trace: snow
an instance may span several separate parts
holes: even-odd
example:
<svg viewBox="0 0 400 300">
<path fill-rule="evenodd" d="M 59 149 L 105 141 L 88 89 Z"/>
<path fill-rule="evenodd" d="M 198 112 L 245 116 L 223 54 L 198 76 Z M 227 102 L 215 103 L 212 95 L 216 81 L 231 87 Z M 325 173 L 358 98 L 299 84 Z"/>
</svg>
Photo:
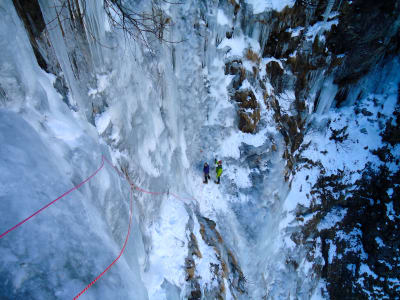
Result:
<svg viewBox="0 0 400 300">
<path fill-rule="evenodd" d="M 265 141 L 265 136 L 267 132 L 270 132 L 271 128 L 264 128 L 264 129 L 255 134 L 251 134 L 247 133 L 231 131 L 229 135 L 221 142 L 220 150 L 217 153 L 218 156 L 225 157 L 229 157 L 239 159 L 240 157 L 240 151 L 239 147 L 240 147 L 242 143 L 246 143 L 247 145 L 251 145 L 257 147 L 262 145 Z"/>
<path fill-rule="evenodd" d="M 337 232 L 336 236 L 342 240 L 347 242 L 348 246 L 345 251 L 345 253 L 351 252 L 356 253 L 360 256 L 360 258 L 364 260 L 368 258 L 368 256 L 365 252 L 361 241 L 362 233 L 360 229 L 356 228 L 354 228 L 351 232 L 347 234 L 341 230 Z"/>
<path fill-rule="evenodd" d="M 241 87 L 240 89 L 242 90 L 251 89 L 251 86 L 247 79 L 245 79 L 242 83 Z"/>
<path fill-rule="evenodd" d="M 282 70 L 284 70 L 283 64 L 282 64 L 281 60 L 278 59 L 274 57 L 267 57 L 262 59 L 262 65 L 261 69 L 264 70 L 265 70 L 265 67 L 269 62 L 274 61 L 278 63 Z"/>
<path fill-rule="evenodd" d="M 250 170 L 246 168 L 233 166 L 234 167 L 229 167 L 228 171 L 227 172 L 227 177 L 234 182 L 240 188 L 249 188 L 253 185 L 249 177 L 250 171 Z"/>
<path fill-rule="evenodd" d="M 321 21 L 316 23 L 308 28 L 306 34 L 307 40 L 311 41 L 313 42 L 316 36 L 320 34 L 319 38 L 321 42 L 325 39 L 323 35 L 322 34 L 326 31 L 330 31 L 332 26 L 334 25 L 338 25 L 338 21 L 337 19 L 325 22 Z"/>
<path fill-rule="evenodd" d="M 311 297 L 310 300 L 318 300 L 325 299 L 328 293 L 326 289 L 326 284 L 325 280 L 320 280 L 318 283 L 317 287 L 315 288 L 314 293 Z"/>
<path fill-rule="evenodd" d="M 389 278 L 387 279 L 390 285 L 392 285 L 389 287 L 393 288 L 397 288 L 395 289 L 399 290 L 400 280 L 400 279 L 396 278 Z"/>
<path fill-rule="evenodd" d="M 330 12 L 328 19 L 332 19 L 337 17 L 341 14 L 337 11 L 333 12 Z"/>
<path fill-rule="evenodd" d="M 149 257 L 149 261 L 150 267 L 144 275 L 144 282 L 149 293 L 149 299 L 159 299 L 159 293 L 163 290 L 162 285 L 165 279 L 171 283 L 179 287 L 183 286 L 185 282 L 184 260 L 187 254 L 187 246 L 186 225 L 188 221 L 188 216 L 183 202 L 179 201 L 172 197 L 161 203 L 160 214 L 158 219 L 154 223 L 150 229 L 152 238 L 152 250 Z M 148 196 L 150 201 L 153 196 Z"/>
<path fill-rule="evenodd" d="M 366 274 L 371 276 L 375 279 L 379 278 L 378 277 L 374 272 L 370 270 L 369 266 L 367 264 L 363 264 L 363 262 L 360 266 L 359 271 L 360 274 Z"/>
<path fill-rule="evenodd" d="M 280 107 L 282 112 L 283 112 L 289 115 L 293 115 L 293 114 L 290 108 L 291 108 L 293 102 L 296 98 L 295 96 L 295 92 L 291 90 L 288 90 L 284 92 L 286 93 L 282 93 L 276 96 L 276 97 L 279 102 Z"/>
<path fill-rule="evenodd" d="M 258 14 L 263 12 L 267 10 L 274 10 L 279 11 L 283 10 L 286 6 L 291 7 L 294 5 L 295 1 L 293 0 L 245 0 L 248 4 L 252 5 L 253 11 L 254 14 Z"/>
<path fill-rule="evenodd" d="M 386 267 L 390 270 L 394 269 L 392 268 L 394 267 L 385 261 L 383 260 L 378 260 L 379 263 L 384 264 L 385 264 Z"/>
<path fill-rule="evenodd" d="M 194 226 L 193 232 L 199 237 L 197 240 L 200 252 L 202 254 L 202 258 L 195 257 L 196 265 L 196 276 L 199 276 L 199 281 L 204 285 L 209 282 L 210 278 L 214 278 L 211 268 L 211 264 L 220 264 L 216 257 L 215 253 L 204 241 L 201 237 L 200 228 L 199 222 L 196 219 Z M 215 279 L 212 283 L 214 287 L 219 286 Z"/>
<path fill-rule="evenodd" d="M 223 49 L 226 47 L 230 48 L 229 49 L 228 53 L 228 57 L 233 57 L 245 55 L 244 54 L 245 49 L 251 48 L 254 52 L 258 53 L 260 51 L 260 47 L 259 42 L 254 39 L 248 37 L 243 35 L 239 35 L 229 39 L 228 38 L 224 38 L 220 44 L 218 45 L 218 49 Z"/>
<path fill-rule="evenodd" d="M 92 88 L 89 89 L 88 96 L 95 96 L 95 95 L 103 92 L 109 87 L 112 74 L 98 74 L 96 75 L 97 81 L 97 88 L 94 89 Z"/>
<path fill-rule="evenodd" d="M 355 276 L 356 272 L 355 274 L 356 270 L 356 265 L 354 264 L 348 264 L 346 267 L 348 270 L 352 272 L 353 276 Z"/>
<path fill-rule="evenodd" d="M 392 202 L 386 203 L 385 202 L 386 208 L 387 208 L 386 213 L 388 217 L 391 221 L 394 221 L 394 219 L 396 216 L 393 206 L 393 200 Z"/>
<path fill-rule="evenodd" d="M 109 125 L 111 121 L 111 116 L 109 111 L 105 111 L 107 112 L 103 112 L 101 115 L 97 115 L 95 120 L 97 131 L 98 129 L 99 134 L 103 134 Z"/>
<path fill-rule="evenodd" d="M 328 229 L 334 226 L 335 226 L 335 224 L 339 222 L 343 219 L 347 212 L 347 208 L 343 209 L 337 208 L 333 208 L 324 218 L 318 225 L 318 227 L 317 227 L 319 231 L 326 229 Z"/>
<path fill-rule="evenodd" d="M 224 26 L 225 25 L 232 26 L 231 22 L 224 13 L 223 10 L 219 9 L 218 10 L 217 17 L 217 21 L 220 25 Z"/>
<path fill-rule="evenodd" d="M 329 247 L 328 256 L 328 262 L 331 264 L 333 261 L 333 259 L 336 255 L 336 245 L 330 240 L 328 240 Z"/>
<path fill-rule="evenodd" d="M 299 26 L 295 28 L 289 28 L 285 31 L 291 33 L 291 37 L 295 37 L 299 36 L 304 29 L 304 27 Z"/>
<path fill-rule="evenodd" d="M 375 240 L 379 247 L 381 248 L 385 247 L 385 245 L 380 237 L 376 237 Z"/>
<path fill-rule="evenodd" d="M 368 117 L 359 114 L 357 120 L 353 119 L 354 111 L 346 107 L 338 110 L 332 109 L 321 118 L 315 118 L 314 123 L 314 128 L 322 127 L 329 119 L 332 120 L 330 127 L 324 135 L 312 133 L 305 137 L 304 143 L 311 142 L 311 146 L 301 154 L 315 161 L 320 161 L 324 167 L 327 175 L 337 172 L 338 169 L 348 171 L 346 179 L 349 183 L 354 182 L 360 178 L 360 172 L 369 161 L 379 166 L 379 159 L 369 150 L 378 148 L 381 143 L 380 129 L 377 122 L 370 122 Z M 367 97 L 360 105 L 359 110 L 364 108 L 371 112 L 373 115 L 377 115 L 379 107 L 374 105 L 372 99 L 376 98 L 383 99 L 381 96 L 375 95 Z M 337 143 L 330 138 L 332 135 L 332 130 L 340 130 L 347 127 L 346 133 L 349 136 L 343 142 Z M 315 182 L 315 170 L 305 171 L 305 175 L 298 175 L 304 177 L 308 175 L 311 182 Z M 321 151 L 327 151 L 327 155 L 321 155 Z M 330 93 L 327 93 L 324 97 L 330 98 Z M 363 127 L 368 134 L 363 134 Z M 336 91 L 335 87 L 330 91 Z"/>
<path fill-rule="evenodd" d="M 306 205 L 310 202 L 306 196 L 310 191 L 312 186 L 312 183 L 315 182 L 318 176 L 318 170 L 311 170 L 308 172 L 299 172 L 292 182 L 292 187 L 288 195 L 285 200 L 283 209 L 286 211 L 293 211 L 298 204 Z M 308 179 L 306 179 L 308 175 Z M 290 218 L 290 216 L 287 217 Z"/>
</svg>

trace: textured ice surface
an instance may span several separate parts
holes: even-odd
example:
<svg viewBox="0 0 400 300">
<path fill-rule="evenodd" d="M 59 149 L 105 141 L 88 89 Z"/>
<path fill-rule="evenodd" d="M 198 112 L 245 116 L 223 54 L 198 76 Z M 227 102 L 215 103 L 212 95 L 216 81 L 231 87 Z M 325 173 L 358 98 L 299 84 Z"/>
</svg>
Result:
<svg viewBox="0 0 400 300">
<path fill-rule="evenodd" d="M 99 142 L 96 130 L 88 123 L 82 115 L 71 111 L 53 87 L 54 76 L 47 75 L 37 64 L 24 29 L 11 3 L 1 3 L 0 33 L 2 52 L 0 59 L 2 88 L 7 98 L 0 111 L 0 169 L 3 177 L 0 183 L 0 231 L 3 232 L 82 181 L 99 167 L 102 154 L 109 156 L 109 150 Z M 129 200 L 128 196 L 129 186 L 119 178 L 115 171 L 106 166 L 92 180 L 45 210 L 0 240 L 0 276 L 1 280 L 0 297 L 8 299 L 71 299 L 113 261 L 121 249 L 128 227 Z M 87 293 L 86 299 L 113 298 L 128 298 L 133 290 L 139 299 L 147 299 L 147 293 L 142 283 L 139 263 L 143 254 L 142 237 L 134 220 L 132 235 L 126 249 L 126 253 L 98 284 L 94 285 Z"/>
<path fill-rule="evenodd" d="M 291 0 L 246 0 L 246 2 L 252 5 L 253 9 L 253 13 L 256 14 L 264 12 L 266 10 L 275 10 L 280 11 L 287 6 L 291 7 L 292 6 L 293 6 L 295 1 Z"/>
</svg>

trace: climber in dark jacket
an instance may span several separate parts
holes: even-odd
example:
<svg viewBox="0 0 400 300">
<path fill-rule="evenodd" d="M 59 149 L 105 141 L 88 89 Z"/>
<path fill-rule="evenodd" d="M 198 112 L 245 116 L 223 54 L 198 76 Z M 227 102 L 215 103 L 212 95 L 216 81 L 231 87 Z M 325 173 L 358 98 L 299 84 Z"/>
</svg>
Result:
<svg viewBox="0 0 400 300">
<path fill-rule="evenodd" d="M 204 175 L 204 179 L 203 183 L 207 184 L 208 182 L 209 177 L 210 179 L 209 170 L 209 164 L 208 166 L 207 162 L 205 162 L 203 170 Z"/>
</svg>

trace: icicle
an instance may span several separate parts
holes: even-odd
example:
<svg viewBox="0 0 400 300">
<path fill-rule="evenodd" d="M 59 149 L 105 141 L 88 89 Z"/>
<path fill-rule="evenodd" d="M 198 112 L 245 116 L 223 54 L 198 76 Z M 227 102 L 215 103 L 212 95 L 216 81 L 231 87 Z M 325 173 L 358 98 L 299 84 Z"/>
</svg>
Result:
<svg viewBox="0 0 400 300">
<path fill-rule="evenodd" d="M 323 22 L 326 23 L 328 19 L 331 12 L 333 6 L 335 2 L 335 0 L 329 0 L 329 1 L 325 10 L 324 14 L 324 18 Z"/>
<path fill-rule="evenodd" d="M 104 11 L 102 1 L 85 1 L 86 8 L 84 18 L 85 30 L 87 41 L 88 41 L 91 54 L 93 60 L 93 65 L 98 68 L 100 68 L 100 72 L 105 70 L 102 70 L 103 64 L 104 66 L 103 48 L 111 48 L 105 41 L 105 26 L 108 21 Z"/>
<path fill-rule="evenodd" d="M 323 89 L 320 96 L 318 104 L 316 110 L 316 114 L 320 115 L 325 113 L 328 111 L 332 104 L 335 96 L 337 92 L 338 88 L 333 82 L 333 78 L 328 78 L 323 84 Z"/>
<path fill-rule="evenodd" d="M 63 35 L 62 23 L 60 21 L 58 24 L 53 21 L 57 20 L 59 16 L 59 12 L 56 12 L 56 5 L 63 5 L 55 2 L 52 4 L 45 0 L 39 0 L 39 2 L 49 35 L 50 35 L 50 40 L 54 49 L 57 59 L 60 65 L 63 72 L 64 77 L 70 89 L 71 97 L 73 106 L 80 107 L 81 105 L 79 87 L 76 76 L 72 68 L 72 63 L 68 54 L 66 44 Z"/>
</svg>

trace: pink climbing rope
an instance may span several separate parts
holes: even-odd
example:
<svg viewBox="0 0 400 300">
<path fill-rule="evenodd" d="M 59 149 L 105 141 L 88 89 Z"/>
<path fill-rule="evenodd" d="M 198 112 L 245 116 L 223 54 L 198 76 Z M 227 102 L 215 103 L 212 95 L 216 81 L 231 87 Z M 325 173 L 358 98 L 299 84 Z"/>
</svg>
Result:
<svg viewBox="0 0 400 300">
<path fill-rule="evenodd" d="M 197 199 L 192 197 L 190 198 L 184 198 L 177 195 L 171 192 L 170 195 L 171 195 L 175 198 L 179 200 L 186 201 L 193 201 L 191 200 L 197 201 Z"/>
<path fill-rule="evenodd" d="M 132 189 L 130 191 L 130 215 L 129 220 L 128 231 L 122 248 L 117 258 L 100 274 L 91 282 L 78 294 L 72 299 L 74 300 L 78 299 L 83 293 L 84 293 L 99 279 L 117 262 L 122 255 L 125 249 L 130 235 L 132 220 L 132 204 L 133 200 Z"/>
<path fill-rule="evenodd" d="M 29 220 L 59 200 L 63 198 L 75 190 L 79 188 L 84 184 L 90 180 L 102 169 L 104 165 L 104 160 L 102 156 L 101 166 L 100 164 L 100 166 L 96 171 L 83 181 L 60 196 L 54 200 L 50 202 L 38 210 L 28 217 L 18 223 L 0 235 L 0 238 L 2 238 L 12 231 L 16 229 Z"/>
<path fill-rule="evenodd" d="M 134 185 L 130 178 L 125 172 L 125 177 L 131 187 L 130 194 L 130 212 L 128 229 L 124 244 L 119 254 L 109 266 L 92 281 L 79 293 L 72 299 L 76 300 L 83 294 L 99 279 L 118 261 L 124 252 L 130 235 L 132 221 L 133 207 L 133 190 L 137 190 L 144 193 L 155 195 L 169 194 L 179 200 L 197 200 L 194 198 L 182 198 L 175 194 L 167 192 L 154 192 L 146 190 Z M 79 188 L 84 184 L 92 179 L 104 166 L 104 160 L 122 177 L 124 174 L 115 166 L 104 156 L 102 156 L 101 164 L 99 168 L 95 170 L 92 174 L 80 183 L 61 195 L 38 210 L 28 217 L 18 223 L 0 235 L 0 238 L 2 238 L 28 221 L 59 200 L 63 198 L 75 190 Z"/>
<path fill-rule="evenodd" d="M 159 195 L 166 194 L 166 192 L 154 192 L 143 189 L 137 186 L 132 182 L 127 174 L 125 174 L 126 179 L 131 186 L 133 188 L 141 192 L 154 195 Z M 118 172 L 118 173 L 121 177 L 123 174 L 106 158 L 105 157 L 105 161 Z"/>
</svg>

